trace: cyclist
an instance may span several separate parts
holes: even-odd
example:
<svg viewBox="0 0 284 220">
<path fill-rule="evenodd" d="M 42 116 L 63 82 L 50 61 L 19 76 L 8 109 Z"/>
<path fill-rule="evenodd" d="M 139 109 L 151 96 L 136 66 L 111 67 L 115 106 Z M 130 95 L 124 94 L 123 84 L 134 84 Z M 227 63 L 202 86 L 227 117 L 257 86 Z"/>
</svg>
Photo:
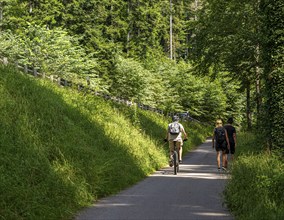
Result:
<svg viewBox="0 0 284 220">
<path fill-rule="evenodd" d="M 227 168 L 227 150 L 230 149 L 230 145 L 226 129 L 223 126 L 222 120 L 220 119 L 219 118 L 216 122 L 216 126 L 214 129 L 212 139 L 212 147 L 216 149 L 217 155 L 217 161 L 218 171 L 220 171 L 221 169 L 221 161 L 220 159 L 221 155 L 221 151 L 222 153 L 222 170 L 225 170 L 226 172 Z"/>
<path fill-rule="evenodd" d="M 182 163 L 182 150 L 183 140 L 182 136 L 184 136 L 184 139 L 187 139 L 187 135 L 183 126 L 180 122 L 179 124 L 179 117 L 176 115 L 175 114 L 172 118 L 172 123 L 169 124 L 167 129 L 165 141 L 169 141 L 170 155 L 169 165 L 172 166 L 173 166 L 172 161 L 172 157 L 174 150 L 174 142 L 176 142 L 176 147 L 179 151 L 179 162 Z"/>
</svg>

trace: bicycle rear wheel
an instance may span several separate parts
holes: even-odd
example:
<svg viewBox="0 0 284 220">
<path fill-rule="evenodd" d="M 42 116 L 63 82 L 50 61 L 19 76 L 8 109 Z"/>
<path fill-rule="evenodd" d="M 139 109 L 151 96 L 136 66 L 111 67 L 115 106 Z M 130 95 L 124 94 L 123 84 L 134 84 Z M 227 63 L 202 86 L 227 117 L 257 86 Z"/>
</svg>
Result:
<svg viewBox="0 0 284 220">
<path fill-rule="evenodd" d="M 174 163 L 174 173 L 176 176 L 179 171 L 179 167 L 178 154 L 175 150 L 173 155 Z"/>
</svg>

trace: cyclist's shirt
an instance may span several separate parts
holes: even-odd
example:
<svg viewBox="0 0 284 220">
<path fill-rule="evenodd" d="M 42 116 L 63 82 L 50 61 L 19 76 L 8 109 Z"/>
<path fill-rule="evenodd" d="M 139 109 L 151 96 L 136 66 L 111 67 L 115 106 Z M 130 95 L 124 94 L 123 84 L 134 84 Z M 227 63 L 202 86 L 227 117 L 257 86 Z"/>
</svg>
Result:
<svg viewBox="0 0 284 220">
<path fill-rule="evenodd" d="M 184 131 L 184 128 L 182 124 L 178 123 L 180 127 L 180 131 L 179 134 L 176 135 L 170 134 L 170 128 L 172 123 L 171 122 L 168 126 L 168 132 L 169 136 L 168 134 L 169 141 L 175 141 L 182 142 L 182 131 Z"/>
</svg>

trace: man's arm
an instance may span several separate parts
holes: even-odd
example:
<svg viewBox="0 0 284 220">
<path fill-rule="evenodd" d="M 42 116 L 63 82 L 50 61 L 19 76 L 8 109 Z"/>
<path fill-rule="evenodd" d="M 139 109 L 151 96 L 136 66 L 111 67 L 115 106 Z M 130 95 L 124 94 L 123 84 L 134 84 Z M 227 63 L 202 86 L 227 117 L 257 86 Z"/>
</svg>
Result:
<svg viewBox="0 0 284 220">
<path fill-rule="evenodd" d="M 184 137 L 184 139 L 187 139 L 188 135 L 187 137 L 187 133 L 186 133 L 184 128 L 183 125 L 180 124 L 182 133 L 183 133 Z"/>
<path fill-rule="evenodd" d="M 227 132 L 226 128 L 225 130 L 225 135 L 227 143 L 228 149 L 230 149 L 230 144 Z"/>
<path fill-rule="evenodd" d="M 182 131 L 185 139 L 189 138 L 188 137 L 187 134 L 184 129 Z"/>
<path fill-rule="evenodd" d="M 166 136 L 164 140 L 168 140 L 168 133 L 167 131 Z"/>
<path fill-rule="evenodd" d="M 212 148 L 214 148 L 215 134 L 215 129 L 213 130 L 212 141 Z"/>
</svg>

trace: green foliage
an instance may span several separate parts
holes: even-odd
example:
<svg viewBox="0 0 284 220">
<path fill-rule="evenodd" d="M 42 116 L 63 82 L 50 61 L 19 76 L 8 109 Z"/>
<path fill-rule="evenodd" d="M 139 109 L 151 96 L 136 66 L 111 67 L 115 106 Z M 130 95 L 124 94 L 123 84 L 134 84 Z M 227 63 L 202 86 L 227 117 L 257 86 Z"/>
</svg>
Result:
<svg viewBox="0 0 284 220">
<path fill-rule="evenodd" d="M 272 148 L 276 148 L 283 147 L 284 142 L 283 135 L 284 128 L 283 113 L 283 71 L 283 39 L 284 34 L 283 27 L 283 1 L 277 1 L 257 0 L 249 1 L 233 1 L 207 0 L 198 13 L 198 19 L 193 24 L 192 30 L 195 34 L 191 39 L 192 51 L 191 56 L 194 61 L 196 70 L 202 74 L 206 74 L 215 78 L 219 76 L 224 77 L 223 71 L 229 72 L 225 75 L 233 80 L 230 82 L 240 83 L 240 91 L 246 90 L 246 110 L 247 126 L 250 130 L 253 121 L 260 128 L 265 131 Z M 252 85 L 256 85 L 255 92 L 252 89 Z M 232 105 L 235 110 L 237 106 Z M 227 110 L 233 109 L 230 106 Z"/>
<path fill-rule="evenodd" d="M 81 208 L 92 204 L 93 200 L 115 193 L 131 185 L 144 178 L 155 170 L 167 164 L 168 148 L 162 141 L 165 134 L 167 123 L 165 118 L 153 113 L 114 104 L 93 96 L 79 93 L 71 88 L 62 88 L 46 80 L 37 80 L 27 75 L 23 75 L 10 68 L 0 67 L 0 108 L 1 112 L 0 137 L 0 195 L 0 219 L 71 219 Z M 186 149 L 192 148 L 192 143 L 198 144 L 203 141 L 205 128 L 199 125 L 194 125 L 188 132 L 191 139 Z M 196 139 L 193 131 L 199 134 Z"/>
<path fill-rule="evenodd" d="M 188 22 L 194 15 L 188 12 L 192 10 L 192 0 L 180 1 L 173 0 L 172 11 L 170 11 L 170 2 L 166 0 L 160 1 L 161 0 L 144 1 L 140 0 L 136 1 L 112 0 L 113 1 L 83 0 L 61 1 L 57 0 L 45 1 L 15 0 L 9 2 L 5 7 L 3 19 L 3 28 L 21 31 L 21 27 L 26 27 L 26 22 L 50 28 L 61 27 L 67 30 L 72 35 L 80 36 L 80 42 L 87 47 L 88 51 L 95 51 L 101 65 L 101 75 L 112 66 L 111 57 L 116 50 L 122 51 L 133 58 L 146 58 L 154 52 L 152 51 L 158 51 L 168 57 L 170 40 L 169 29 L 169 18 L 171 13 L 173 16 L 173 34 L 174 56 L 177 60 L 188 57 L 187 43 L 190 36 Z"/>
<path fill-rule="evenodd" d="M 245 122 L 246 99 L 244 93 L 240 93 L 240 86 L 236 82 L 225 75 L 223 76 L 226 76 L 219 80 L 222 86 L 223 90 L 223 91 L 226 95 L 226 99 L 225 110 L 224 114 L 226 118 L 231 117 L 233 117 L 235 121 L 235 124 L 239 126 L 243 123 Z"/>
<path fill-rule="evenodd" d="M 238 114 L 236 110 L 242 109 L 244 105 L 240 100 L 242 100 L 242 95 L 241 97 L 237 91 L 238 87 L 230 84 L 234 84 L 225 78 L 221 80 L 218 79 L 212 80 L 208 77 L 199 77 L 193 74 L 193 67 L 185 62 L 180 62 L 176 64 L 168 62 L 164 62 L 159 67 L 153 68 L 153 72 L 158 72 L 162 78 L 165 85 L 166 91 L 165 97 L 169 102 L 169 106 L 168 109 L 165 101 L 165 109 L 172 112 L 175 111 L 188 111 L 193 117 L 198 118 L 203 121 L 215 121 L 216 118 L 220 117 L 224 118 L 229 115 Z M 175 107 L 170 103 L 176 103 Z M 226 99 L 230 96 L 230 100 Z"/>
<path fill-rule="evenodd" d="M 92 54 L 87 54 L 85 50 L 78 44 L 78 39 L 69 36 L 66 31 L 61 30 L 60 28 L 51 30 L 35 25 L 29 25 L 24 31 L 20 36 L 18 36 L 9 32 L 2 32 L 1 39 L 4 40 L 0 44 L 4 46 L 0 49 L 0 55 L 8 57 L 22 65 L 27 65 L 36 68 L 38 71 L 47 75 L 57 75 L 61 77 L 64 77 L 75 82 L 84 82 L 87 76 L 90 77 L 90 86 L 98 90 L 103 90 L 105 86 L 100 78 L 98 78 L 97 71 L 97 63 Z"/>
<path fill-rule="evenodd" d="M 269 154 L 260 149 L 263 144 L 262 139 L 255 135 L 251 134 L 243 134 L 238 136 L 237 157 L 232 166 L 231 178 L 226 188 L 225 196 L 228 206 L 235 215 L 237 219 L 247 219 L 251 220 L 264 219 L 273 219 L 277 220 L 284 218 L 284 201 L 283 203 L 284 191 L 284 164 L 281 156 L 277 156 L 277 154 Z"/>
<path fill-rule="evenodd" d="M 96 62 L 87 57 L 85 52 L 84 52 L 83 48 L 79 47 L 75 39 L 69 36 L 66 32 L 59 29 L 48 30 L 39 26 L 32 25 L 25 29 L 23 35 L 21 44 L 24 51 L 19 62 L 26 64 L 32 65 L 40 69 L 48 74 L 53 73 L 63 76 L 67 76 L 71 77 L 77 74 L 77 75 L 89 73 L 91 75 L 95 68 Z"/>
<path fill-rule="evenodd" d="M 220 83 L 216 81 L 212 82 L 205 78 L 199 79 L 191 74 L 192 66 L 181 60 L 187 60 L 189 54 L 188 43 L 191 37 L 190 20 L 194 17 L 192 1 L 172 1 L 172 10 L 170 10 L 170 1 L 124 1 L 120 0 L 110 1 L 85 0 L 36 2 L 26 0 L 22 1 L 16 0 L 5 6 L 5 14 L 3 18 L 3 30 L 8 29 L 17 34 L 17 41 L 13 44 L 18 46 L 19 53 L 11 53 L 20 56 L 21 61 L 32 65 L 48 74 L 67 76 L 74 81 L 85 80 L 87 76 L 91 78 L 91 87 L 113 95 L 135 100 L 151 106 L 161 108 L 165 113 L 172 112 L 189 111 L 191 115 L 203 120 L 211 120 L 226 114 L 225 104 L 229 105 L 229 109 L 236 115 L 241 115 L 228 103 Z M 173 18 L 173 55 L 175 60 L 168 59 L 169 49 L 169 18 L 171 14 Z M 17 18 L 17 14 L 23 16 Z"/>
<path fill-rule="evenodd" d="M 19 43 L 20 41 L 19 37 L 13 34 L 9 31 L 6 32 L 0 31 L 0 54 L 5 57 L 13 59 L 14 58 L 18 56 L 18 54 L 20 54 L 22 50 Z"/>
<path fill-rule="evenodd" d="M 178 76 L 178 72 L 179 70 L 177 65 L 172 60 L 168 59 L 167 60 L 163 60 L 163 62 L 158 63 L 158 65 L 154 67 L 153 66 L 152 72 L 154 72 L 161 77 L 162 81 L 163 89 L 163 98 L 164 102 L 162 104 L 164 109 L 166 113 L 169 112 L 179 112 L 184 110 L 183 107 L 180 102 L 180 98 L 179 89 L 181 85 L 179 81 L 177 84 Z"/>
<path fill-rule="evenodd" d="M 255 83 L 260 78 L 262 63 L 260 55 L 260 44 L 262 37 L 260 30 L 261 24 L 259 10 L 259 1 L 255 0 L 236 1 L 230 0 L 225 2 L 218 0 L 207 0 L 198 12 L 198 19 L 193 23 L 192 30 L 194 35 L 191 39 L 192 54 L 190 53 L 191 57 L 194 61 L 196 71 L 203 75 L 209 75 L 213 78 L 220 77 L 225 77 L 223 72 L 227 72 L 226 77 L 231 78 L 231 82 L 240 84 L 241 91 L 246 90 L 247 98 L 246 96 L 247 104 L 246 108 L 247 120 L 247 126 L 250 130 L 252 122 L 252 112 L 258 111 L 260 104 L 260 95 L 263 88 Z M 257 111 L 251 104 L 253 99 L 257 99 Z M 252 93 L 252 85 L 258 85 L 256 89 L 257 93 Z"/>
<path fill-rule="evenodd" d="M 231 0 L 225 2 L 217 0 L 208 0 L 199 12 L 199 19 L 195 22 L 194 31 L 195 35 L 191 42 L 194 43 L 194 51 L 195 58 L 199 61 L 198 63 L 203 71 L 213 66 L 215 71 L 213 73 L 226 69 L 235 74 L 234 76 L 240 79 L 248 73 L 256 64 L 255 62 L 256 48 L 259 43 L 259 35 L 258 30 L 259 20 L 257 12 L 257 0 L 249 1 L 235 1 Z"/>
<path fill-rule="evenodd" d="M 262 32 L 265 37 L 263 40 L 263 52 L 262 54 L 264 62 L 264 78 L 266 87 L 265 96 L 265 100 L 264 117 L 265 123 L 263 124 L 264 130 L 268 131 L 267 134 L 268 139 L 271 148 L 284 148 L 284 119 L 283 115 L 284 107 L 284 70 L 283 65 L 284 33 L 283 28 L 284 22 L 282 18 L 284 14 L 283 9 L 284 6 L 282 1 L 274 1 L 272 2 L 264 0 L 261 3 L 261 7 L 263 23 Z"/>
<path fill-rule="evenodd" d="M 182 100 L 181 99 L 182 106 L 186 107 L 186 108 L 193 117 L 197 117 L 204 121 L 210 121 L 214 120 L 219 117 L 224 117 L 226 113 L 225 111 L 226 107 L 226 95 L 223 90 L 221 84 L 218 80 L 211 81 L 208 77 L 199 77 L 192 75 L 192 72 L 188 69 L 192 67 L 186 66 L 180 66 L 179 74 L 177 75 L 175 81 L 171 84 L 178 85 L 179 90 L 179 94 Z"/>
<path fill-rule="evenodd" d="M 119 56 L 116 61 L 115 71 L 113 78 L 113 84 L 111 88 L 112 93 L 117 95 L 119 97 L 127 98 L 131 100 L 132 98 L 136 101 L 142 101 L 146 97 L 147 91 L 150 86 L 149 84 L 150 72 L 143 68 L 140 63 L 137 62 L 132 59 L 125 59 Z"/>
<path fill-rule="evenodd" d="M 166 112 L 175 112 L 188 111 L 192 116 L 204 121 L 213 121 L 218 117 L 222 117 L 224 118 L 235 112 L 234 104 L 239 98 L 235 96 L 232 103 L 227 102 L 227 94 L 236 92 L 237 89 L 225 92 L 222 84 L 229 86 L 224 79 L 222 83 L 218 80 L 211 81 L 208 77 L 199 78 L 191 73 L 192 67 L 184 62 L 177 64 L 168 59 L 163 62 L 152 63 L 147 65 L 148 70 L 143 67 L 140 63 L 132 59 L 127 59 L 120 56 L 116 59 L 115 64 L 116 67 L 113 73 L 112 80 L 111 93 L 118 96 L 139 101 L 145 104 L 162 109 Z M 241 108 L 241 103 L 237 109 Z M 228 107 L 231 111 L 226 111 Z"/>
</svg>

